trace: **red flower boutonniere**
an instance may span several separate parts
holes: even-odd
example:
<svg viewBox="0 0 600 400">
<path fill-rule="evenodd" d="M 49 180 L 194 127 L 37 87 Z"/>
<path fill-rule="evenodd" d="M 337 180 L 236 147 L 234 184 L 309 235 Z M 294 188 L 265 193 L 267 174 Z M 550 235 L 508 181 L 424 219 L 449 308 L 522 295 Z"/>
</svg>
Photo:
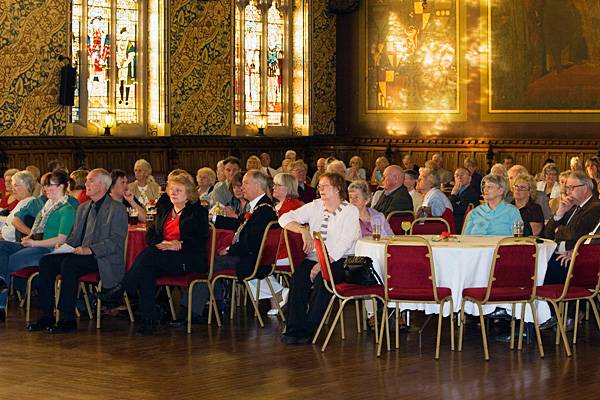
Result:
<svg viewBox="0 0 600 400">
<path fill-rule="evenodd" d="M 246 221 L 249 220 L 252 214 L 250 212 L 246 212 L 244 216 L 244 217 Z"/>
<path fill-rule="evenodd" d="M 447 239 L 451 236 L 450 232 L 444 231 L 442 233 L 441 231 L 440 237 L 443 239 Z"/>
<path fill-rule="evenodd" d="M 156 200 L 154 199 L 152 199 L 148 201 L 149 206 L 150 205 L 154 205 L 156 204 Z"/>
</svg>

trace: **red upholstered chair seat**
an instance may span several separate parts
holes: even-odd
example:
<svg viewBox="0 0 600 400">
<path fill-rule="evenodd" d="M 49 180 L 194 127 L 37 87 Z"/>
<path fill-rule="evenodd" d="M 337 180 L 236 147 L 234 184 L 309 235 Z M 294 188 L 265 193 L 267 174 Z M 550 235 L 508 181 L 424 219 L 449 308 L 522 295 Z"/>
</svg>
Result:
<svg viewBox="0 0 600 400">
<path fill-rule="evenodd" d="M 31 267 L 27 267 L 11 273 L 11 276 L 14 278 L 29 279 L 30 276 L 34 274 L 39 272 L 39 267 L 37 266 L 33 266 Z"/>
<path fill-rule="evenodd" d="M 528 301 L 531 297 L 531 287 L 498 287 L 491 290 L 489 300 L 493 302 L 500 301 L 514 302 L 517 301 Z M 468 288 L 463 290 L 463 297 L 468 297 L 476 300 L 483 301 L 487 290 L 487 288 Z"/>
<path fill-rule="evenodd" d="M 277 265 L 275 269 L 275 272 L 282 272 L 291 273 L 291 266 L 289 265 Z"/>
<path fill-rule="evenodd" d="M 388 292 L 388 299 L 393 300 L 422 301 L 435 301 L 432 288 L 394 288 Z M 444 287 L 437 287 L 438 294 L 438 298 L 441 300 L 447 297 L 451 296 L 451 289 Z"/>
<path fill-rule="evenodd" d="M 167 286 L 188 287 L 191 283 L 196 280 L 208 280 L 208 273 L 190 273 L 185 275 L 175 276 L 162 276 L 157 279 L 157 285 L 162 286 Z"/>
<path fill-rule="evenodd" d="M 346 283 L 340 283 L 335 285 L 336 290 L 340 296 L 344 297 L 367 296 L 376 295 L 374 296 L 384 297 L 384 285 L 368 285 L 370 286 L 354 284 Z"/>
<path fill-rule="evenodd" d="M 553 284 L 549 285 L 538 286 L 536 290 L 536 296 L 546 298 L 555 299 L 560 297 L 562 293 L 564 285 L 562 284 Z M 569 286 L 565 300 L 580 298 L 586 297 L 591 295 L 591 292 L 587 288 L 574 286 Z"/>
<path fill-rule="evenodd" d="M 82 276 L 79 279 L 80 282 L 89 283 L 94 284 L 99 282 L 100 281 L 100 277 L 99 272 L 93 272 Z M 62 279 L 62 274 L 61 277 Z"/>
</svg>

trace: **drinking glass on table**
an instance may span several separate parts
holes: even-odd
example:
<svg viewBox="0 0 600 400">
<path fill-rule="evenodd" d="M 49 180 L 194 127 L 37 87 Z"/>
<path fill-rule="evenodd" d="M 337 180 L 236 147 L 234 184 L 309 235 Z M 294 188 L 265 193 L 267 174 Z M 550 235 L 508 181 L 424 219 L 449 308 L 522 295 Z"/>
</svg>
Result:
<svg viewBox="0 0 600 400">
<path fill-rule="evenodd" d="M 524 235 L 524 225 L 523 221 L 515 221 L 513 224 L 512 231 L 513 229 L 513 237 L 523 237 Z"/>
<path fill-rule="evenodd" d="M 409 221 L 402 221 L 401 226 L 405 233 L 405 235 L 408 235 L 410 230 L 412 226 L 412 223 Z"/>
<path fill-rule="evenodd" d="M 377 241 L 381 239 L 381 224 L 372 224 L 372 238 Z"/>
</svg>

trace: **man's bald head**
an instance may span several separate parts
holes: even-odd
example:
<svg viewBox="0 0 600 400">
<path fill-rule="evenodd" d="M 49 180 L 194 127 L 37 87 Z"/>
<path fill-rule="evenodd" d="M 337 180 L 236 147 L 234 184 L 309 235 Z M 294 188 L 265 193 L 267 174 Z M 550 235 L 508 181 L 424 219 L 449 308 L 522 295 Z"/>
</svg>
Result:
<svg viewBox="0 0 600 400">
<path fill-rule="evenodd" d="M 404 172 L 400 166 L 396 165 L 390 165 L 384 170 L 383 174 L 383 178 L 382 185 L 385 191 L 388 192 L 396 190 L 399 187 L 403 185 L 404 181 Z"/>
</svg>

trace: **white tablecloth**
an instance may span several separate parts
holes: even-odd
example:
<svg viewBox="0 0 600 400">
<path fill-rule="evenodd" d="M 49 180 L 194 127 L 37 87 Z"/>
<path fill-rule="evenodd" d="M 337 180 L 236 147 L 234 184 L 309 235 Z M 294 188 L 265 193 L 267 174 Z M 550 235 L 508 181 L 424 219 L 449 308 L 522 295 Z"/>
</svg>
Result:
<svg viewBox="0 0 600 400">
<path fill-rule="evenodd" d="M 436 242 L 431 241 L 434 236 L 422 236 L 427 238 L 432 248 L 434 265 L 438 287 L 447 287 L 451 289 L 454 303 L 454 311 L 459 313 L 462 299 L 462 292 L 464 288 L 475 287 L 487 287 L 493 254 L 496 245 L 502 237 L 492 236 L 458 236 L 459 241 Z M 372 258 L 375 270 L 382 276 L 384 265 L 386 240 L 376 241 L 369 238 L 363 238 L 356 243 L 355 254 L 359 256 L 368 256 Z M 545 240 L 544 243 L 538 244 L 538 267 L 537 284 L 542 285 L 548 262 L 556 246 L 556 242 Z M 399 306 L 404 310 L 422 310 L 429 314 L 439 312 L 439 305 L 403 303 Z M 539 323 L 545 322 L 551 316 L 549 307 L 546 302 L 537 301 L 536 305 Z M 474 315 L 479 315 L 477 306 L 468 301 L 465 306 L 465 312 Z M 483 308 L 485 314 L 493 312 L 497 305 L 488 305 Z M 526 307 L 526 322 L 533 322 L 529 307 Z M 449 315 L 449 303 L 444 307 L 444 316 Z M 504 308 L 511 314 L 511 305 L 500 305 Z M 520 304 L 516 310 L 516 317 L 520 319 Z"/>
</svg>

